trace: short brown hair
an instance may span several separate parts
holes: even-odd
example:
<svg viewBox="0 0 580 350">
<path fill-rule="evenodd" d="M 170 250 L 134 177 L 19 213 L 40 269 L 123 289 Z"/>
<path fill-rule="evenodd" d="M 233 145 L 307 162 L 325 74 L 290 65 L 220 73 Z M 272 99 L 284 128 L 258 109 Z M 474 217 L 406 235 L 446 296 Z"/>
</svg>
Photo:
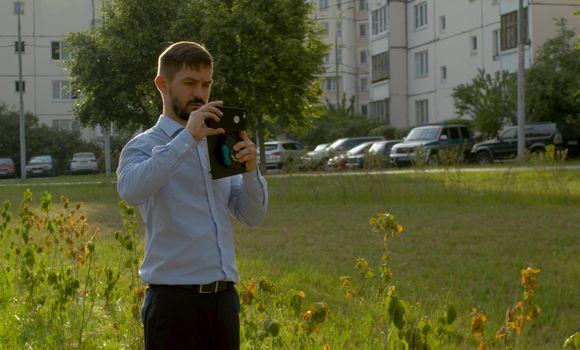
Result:
<svg viewBox="0 0 580 350">
<path fill-rule="evenodd" d="M 158 75 L 162 75 L 171 80 L 172 80 L 175 74 L 184 67 L 198 69 L 202 67 L 213 67 L 213 58 L 204 46 L 194 42 L 185 41 L 181 41 L 172 44 L 163 51 L 158 59 Z"/>
</svg>

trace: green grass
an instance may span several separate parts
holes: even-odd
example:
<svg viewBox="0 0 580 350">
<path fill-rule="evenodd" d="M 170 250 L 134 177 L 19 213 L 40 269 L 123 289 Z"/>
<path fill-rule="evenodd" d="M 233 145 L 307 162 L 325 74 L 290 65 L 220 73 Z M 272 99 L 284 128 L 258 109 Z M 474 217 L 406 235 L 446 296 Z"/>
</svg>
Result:
<svg viewBox="0 0 580 350">
<path fill-rule="evenodd" d="M 554 171 L 544 168 L 524 172 L 476 173 L 457 173 L 452 171 L 436 174 L 418 172 L 402 175 L 321 176 L 269 176 L 270 205 L 267 217 L 260 226 L 251 229 L 236 224 L 236 251 L 242 280 L 265 276 L 283 290 L 293 288 L 306 291 L 307 301 L 326 301 L 331 309 L 330 319 L 322 326 L 320 337 L 335 349 L 373 349 L 380 341 L 380 329 L 370 323 L 370 316 L 380 311 L 370 303 L 359 303 L 343 296 L 339 275 L 352 275 L 354 289 L 365 285 L 354 269 L 355 258 L 364 257 L 377 266 L 383 251 L 382 237 L 369 231 L 368 218 L 380 212 L 391 211 L 405 228 L 405 232 L 391 243 L 391 262 L 398 294 L 427 315 L 433 315 L 451 302 L 458 308 L 458 318 L 454 329 L 465 337 L 459 348 L 476 348 L 469 341 L 470 308 L 474 306 L 488 314 L 487 334 L 491 338 L 500 327 L 506 311 L 521 294 L 519 273 L 522 268 L 533 266 L 541 269 L 536 299 L 541 309 L 539 317 L 526 325 L 519 349 L 538 350 L 561 348 L 563 340 L 580 328 L 580 298 L 577 291 L 580 273 L 580 171 Z M 48 190 L 56 197 L 61 194 L 69 197 L 72 202 L 83 201 L 91 224 L 99 226 L 107 249 L 115 249 L 110 239 L 112 231 L 121 229 L 115 185 L 105 180 L 99 184 L 65 186 L 46 184 L 36 179 L 28 182 L 37 199 L 42 191 Z M 0 200 L 20 201 L 24 187 L 0 186 Z M 7 334 L 12 321 L 5 319 L 0 334 Z"/>
</svg>

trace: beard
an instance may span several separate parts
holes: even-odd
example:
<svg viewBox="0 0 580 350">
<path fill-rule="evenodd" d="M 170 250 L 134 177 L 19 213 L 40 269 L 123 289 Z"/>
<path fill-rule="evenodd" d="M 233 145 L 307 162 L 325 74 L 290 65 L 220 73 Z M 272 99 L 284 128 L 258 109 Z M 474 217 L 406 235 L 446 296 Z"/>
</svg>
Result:
<svg viewBox="0 0 580 350">
<path fill-rule="evenodd" d="M 191 105 L 201 104 L 202 105 L 208 103 L 201 98 L 196 97 L 191 100 L 186 102 L 187 103 L 182 104 L 177 97 L 173 96 L 170 91 L 172 107 L 173 111 L 177 117 L 184 121 L 188 121 L 190 113 L 188 110 Z M 199 107 L 194 107 L 193 111 L 194 110 Z"/>
</svg>

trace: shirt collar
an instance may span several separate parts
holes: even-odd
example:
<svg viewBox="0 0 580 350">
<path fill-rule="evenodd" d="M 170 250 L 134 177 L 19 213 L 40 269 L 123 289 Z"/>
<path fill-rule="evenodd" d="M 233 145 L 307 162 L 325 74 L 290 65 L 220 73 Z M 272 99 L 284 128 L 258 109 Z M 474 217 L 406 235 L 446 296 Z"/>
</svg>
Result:
<svg viewBox="0 0 580 350">
<path fill-rule="evenodd" d="M 176 121 L 164 115 L 161 115 L 158 120 L 157 125 L 168 137 L 172 138 L 180 131 L 184 129 L 184 127 Z"/>
</svg>

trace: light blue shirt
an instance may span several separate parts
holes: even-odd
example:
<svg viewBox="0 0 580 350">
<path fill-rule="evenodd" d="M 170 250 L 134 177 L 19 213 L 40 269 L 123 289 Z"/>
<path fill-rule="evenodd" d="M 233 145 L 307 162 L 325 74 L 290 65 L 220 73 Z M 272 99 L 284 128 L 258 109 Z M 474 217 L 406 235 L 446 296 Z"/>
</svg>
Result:
<svg viewBox="0 0 580 350">
<path fill-rule="evenodd" d="M 241 223 L 251 226 L 257 225 L 265 215 L 268 201 L 266 181 L 257 170 L 239 175 L 213 180 L 210 173 L 206 139 L 197 141 L 179 123 L 165 116 L 160 116 L 156 125 L 129 141 L 122 151 L 117 171 L 118 183 L 117 188 L 122 199 L 131 204 L 137 205 L 146 227 L 144 259 L 139 271 L 142 281 L 151 284 L 202 284 L 223 280 L 237 282 L 239 278 L 235 261 L 233 233 L 229 217 L 230 213 Z"/>
</svg>

